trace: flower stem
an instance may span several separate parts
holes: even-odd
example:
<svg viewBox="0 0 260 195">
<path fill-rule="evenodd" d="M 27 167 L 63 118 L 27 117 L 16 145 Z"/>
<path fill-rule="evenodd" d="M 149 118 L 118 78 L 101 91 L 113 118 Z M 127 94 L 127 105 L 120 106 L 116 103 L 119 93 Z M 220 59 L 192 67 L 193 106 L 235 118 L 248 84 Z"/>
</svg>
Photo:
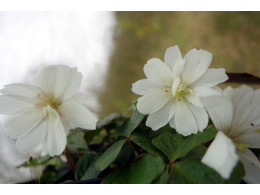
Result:
<svg viewBox="0 0 260 195">
<path fill-rule="evenodd" d="M 69 166 L 73 173 L 75 173 L 75 166 L 70 155 L 68 150 L 67 147 L 66 147 L 64 152 L 66 156 L 67 160 L 67 162 Z"/>
</svg>

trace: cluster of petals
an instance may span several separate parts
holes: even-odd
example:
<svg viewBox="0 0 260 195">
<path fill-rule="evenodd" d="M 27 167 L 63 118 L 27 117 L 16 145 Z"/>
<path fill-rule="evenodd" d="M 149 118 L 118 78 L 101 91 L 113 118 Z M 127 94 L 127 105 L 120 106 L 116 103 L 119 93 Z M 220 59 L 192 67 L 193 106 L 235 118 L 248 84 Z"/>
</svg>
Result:
<svg viewBox="0 0 260 195">
<path fill-rule="evenodd" d="M 132 91 L 137 94 L 143 96 L 138 99 L 137 108 L 140 113 L 148 115 L 146 125 L 156 130 L 168 124 L 179 133 L 185 136 L 203 131 L 208 124 L 208 115 L 200 98 L 215 95 L 220 95 L 219 91 L 215 89 L 216 85 L 227 80 L 228 78 L 223 68 L 218 69 L 208 68 L 212 60 L 212 55 L 210 52 L 203 50 L 191 49 L 183 58 L 178 46 L 174 46 L 167 49 L 164 58 L 164 62 L 157 58 L 150 59 L 144 67 L 144 73 L 147 78 L 135 82 L 132 87 Z"/>
<path fill-rule="evenodd" d="M 217 171 L 226 178 L 229 177 L 237 161 L 237 156 L 243 164 L 246 172 L 244 179 L 247 183 L 260 183 L 260 161 L 249 148 L 253 148 L 260 149 L 260 103 L 259 105 L 260 97 L 260 89 L 256 90 L 243 84 L 241 87 L 237 88 L 228 87 L 224 89 L 221 96 L 213 96 L 201 99 L 215 126 L 222 138 L 220 139 L 215 139 L 209 147 L 205 155 L 202 159 L 203 162 Z"/>
<path fill-rule="evenodd" d="M 3 125 L 6 133 L 11 139 L 17 139 L 16 144 L 21 151 L 28 152 L 32 152 L 36 150 L 50 155 L 52 156 L 61 154 L 65 148 L 66 144 L 66 136 L 70 130 L 76 127 L 80 127 L 86 129 L 96 129 L 97 116 L 84 106 L 84 104 L 86 97 L 78 92 L 82 79 L 82 75 L 76 69 L 61 65 L 56 66 L 49 66 L 39 71 L 37 75 L 33 79 L 32 84 L 13 84 L 7 85 L 0 91 L 2 95 L 0 95 L 0 114 L 9 115 Z"/>
</svg>

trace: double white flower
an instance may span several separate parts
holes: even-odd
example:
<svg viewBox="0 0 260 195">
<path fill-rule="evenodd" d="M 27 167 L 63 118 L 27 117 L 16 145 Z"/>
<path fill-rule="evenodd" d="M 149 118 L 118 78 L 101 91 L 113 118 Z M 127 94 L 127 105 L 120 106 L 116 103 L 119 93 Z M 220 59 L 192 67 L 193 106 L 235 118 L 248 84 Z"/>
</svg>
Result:
<svg viewBox="0 0 260 195">
<path fill-rule="evenodd" d="M 138 99 L 137 108 L 141 114 L 149 114 L 146 124 L 154 130 L 156 130 L 164 126 L 169 123 L 171 127 L 175 128 L 177 132 L 185 136 L 196 133 L 205 129 L 208 123 L 208 115 L 200 98 L 212 95 L 219 95 L 218 91 L 214 89 L 214 86 L 227 80 L 228 78 L 223 68 L 219 69 L 208 69 L 212 59 L 212 55 L 211 53 L 201 49 L 200 50 L 194 49 L 190 50 L 183 59 L 179 49 L 177 45 L 166 50 L 164 62 L 156 58 L 150 59 L 144 67 L 144 72 L 147 78 L 147 79 L 140 80 L 133 84 L 132 90 L 135 94 L 144 95 Z"/>
<path fill-rule="evenodd" d="M 246 173 L 244 180 L 248 183 L 260 183 L 260 161 L 249 148 L 260 148 L 260 89 L 255 91 L 250 87 L 244 85 L 235 89 L 228 87 L 223 91 L 222 96 L 215 96 L 204 98 L 202 100 L 217 130 L 219 130 L 222 138 L 220 142 L 216 139 L 212 143 L 202 160 L 206 164 L 219 172 L 223 176 L 228 179 L 232 170 L 236 163 L 237 159 L 233 153 L 233 148 L 237 148 L 237 153 L 244 166 Z M 224 141 L 228 139 L 233 141 Z"/>
<path fill-rule="evenodd" d="M 6 85 L 1 91 L 2 95 L 0 97 L 0 113 L 10 115 L 8 119 L 4 123 L 4 128 L 8 136 L 13 139 L 17 139 L 16 145 L 20 150 L 28 152 L 37 149 L 46 153 L 52 156 L 61 154 L 65 148 L 66 144 L 66 136 L 71 128 L 79 127 L 87 129 L 96 129 L 97 116 L 84 106 L 85 96 L 77 92 L 81 84 L 82 76 L 76 69 L 60 65 L 58 66 L 49 66 L 41 70 L 35 77 L 32 85 L 28 84 L 14 84 Z"/>
</svg>

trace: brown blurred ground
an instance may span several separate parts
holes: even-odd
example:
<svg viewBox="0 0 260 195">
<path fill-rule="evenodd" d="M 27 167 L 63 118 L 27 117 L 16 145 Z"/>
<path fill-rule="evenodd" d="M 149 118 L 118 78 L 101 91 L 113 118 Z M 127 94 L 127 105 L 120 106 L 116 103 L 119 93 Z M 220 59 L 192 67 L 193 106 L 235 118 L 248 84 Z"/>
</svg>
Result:
<svg viewBox="0 0 260 195">
<path fill-rule="evenodd" d="M 132 83 L 144 77 L 143 71 L 143 67 L 147 60 L 154 57 L 163 59 L 164 53 L 167 48 L 174 45 L 178 45 L 183 54 L 193 48 L 204 49 L 213 53 L 213 59 L 211 67 L 219 68 L 224 67 L 227 72 L 245 72 L 260 76 L 260 57 L 259 53 L 260 39 L 260 12 L 116 12 L 118 24 L 115 30 L 114 47 L 114 51 L 110 63 L 105 89 L 100 95 L 100 100 L 102 108 L 99 114 L 101 118 L 112 112 L 124 112 L 138 96 L 131 92 L 131 87 Z"/>
</svg>

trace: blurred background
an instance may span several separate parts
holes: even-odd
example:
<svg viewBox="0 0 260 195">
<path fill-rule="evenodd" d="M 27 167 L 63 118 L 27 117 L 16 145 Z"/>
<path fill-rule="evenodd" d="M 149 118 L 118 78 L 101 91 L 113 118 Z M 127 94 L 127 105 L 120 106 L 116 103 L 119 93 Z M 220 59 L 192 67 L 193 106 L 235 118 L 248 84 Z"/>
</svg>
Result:
<svg viewBox="0 0 260 195">
<path fill-rule="evenodd" d="M 100 119 L 113 112 L 125 112 L 132 103 L 138 96 L 131 92 L 132 83 L 140 79 L 144 78 L 143 67 L 147 60 L 154 57 L 162 59 L 167 48 L 177 44 L 184 55 L 192 48 L 204 49 L 213 53 L 213 60 L 211 66 L 217 68 L 224 67 L 227 72 L 247 72 L 260 77 L 259 53 L 260 39 L 260 12 L 89 12 L 85 13 L 79 12 L 0 12 L 0 87 L 10 83 L 24 82 L 29 83 L 38 70 L 47 65 L 64 64 L 73 67 L 77 67 L 79 71 L 83 73 L 84 78 L 81 90 L 88 94 L 87 103 L 91 109 L 98 113 Z M 6 183 L 30 180 L 30 171 L 26 169 L 15 169 L 15 167 L 27 159 L 26 154 L 21 154 L 15 147 L 14 140 L 8 140 L 0 126 L 0 183 Z"/>
</svg>

